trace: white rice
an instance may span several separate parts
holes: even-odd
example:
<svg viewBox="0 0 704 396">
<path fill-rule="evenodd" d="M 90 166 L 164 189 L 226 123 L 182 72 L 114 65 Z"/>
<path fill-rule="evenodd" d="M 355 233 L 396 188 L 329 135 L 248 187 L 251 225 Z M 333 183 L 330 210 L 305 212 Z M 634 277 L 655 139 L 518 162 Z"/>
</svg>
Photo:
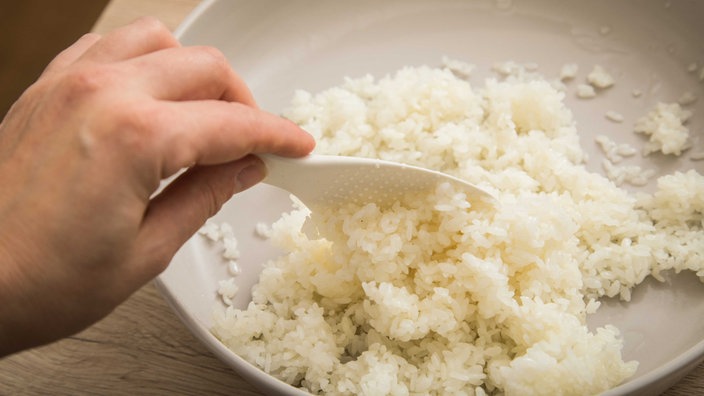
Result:
<svg viewBox="0 0 704 396">
<path fill-rule="evenodd" d="M 641 166 L 635 165 L 615 165 L 617 163 L 608 158 L 602 159 L 602 167 L 604 170 L 606 177 L 617 185 L 620 186 L 624 184 L 628 184 L 636 186 L 644 186 L 648 184 L 651 178 L 655 175 L 655 171 L 651 169 L 644 170 Z"/>
<path fill-rule="evenodd" d="M 560 73 L 560 79 L 563 80 L 571 80 L 575 78 L 579 69 L 578 65 L 575 63 L 570 63 L 562 66 Z"/>
<path fill-rule="evenodd" d="M 271 229 L 269 225 L 263 222 L 258 222 L 255 227 L 255 235 L 256 235 L 261 238 L 266 239 L 270 238 L 271 236 Z"/>
<path fill-rule="evenodd" d="M 576 90 L 576 96 L 582 99 L 590 99 L 596 97 L 596 92 L 593 86 L 586 84 L 578 84 Z"/>
<path fill-rule="evenodd" d="M 235 236 L 231 225 L 225 223 L 221 224 L 217 224 L 209 220 L 204 225 L 199 231 L 200 234 L 211 242 L 220 245 L 221 249 L 221 255 L 227 264 L 228 272 L 233 278 L 221 281 L 218 288 L 218 293 L 226 304 L 230 305 L 234 297 L 238 291 L 234 278 L 242 272 L 237 261 L 241 254 L 238 248 L 238 241 Z"/>
<path fill-rule="evenodd" d="M 649 135 L 649 141 L 646 145 L 643 152 L 645 156 L 656 151 L 660 151 L 664 154 L 680 155 L 683 151 L 691 147 L 689 140 L 689 130 L 685 124 L 691 116 L 692 112 L 682 109 L 679 103 L 664 103 L 660 102 L 647 114 L 637 120 L 634 127 L 634 132 Z"/>
<path fill-rule="evenodd" d="M 604 89 L 613 86 L 615 82 L 614 78 L 600 65 L 595 65 L 593 69 L 587 76 L 587 80 L 590 84 L 596 88 Z"/>
<path fill-rule="evenodd" d="M 470 77 L 476 66 L 460 60 L 444 56 L 441 60 L 442 66 L 448 69 L 461 78 L 465 79 Z"/>
<path fill-rule="evenodd" d="M 625 158 L 634 156 L 638 151 L 636 148 L 628 144 L 618 144 L 607 136 L 603 135 L 596 135 L 595 141 L 603 153 L 605 158 L 602 161 L 602 168 L 607 178 L 619 186 L 624 184 L 628 184 L 636 186 L 645 186 L 655 174 L 654 169 L 643 170 L 640 166 L 634 165 L 619 165 Z"/>
<path fill-rule="evenodd" d="M 682 106 L 687 106 L 692 104 L 698 100 L 698 97 L 690 91 L 685 91 L 680 97 L 677 102 Z"/>
<path fill-rule="evenodd" d="M 487 79 L 483 88 L 475 88 L 446 68 L 410 67 L 377 81 L 371 76 L 345 80 L 344 84 L 318 94 L 298 91 L 285 115 L 316 136 L 318 153 L 374 157 L 437 169 L 485 187 L 495 193 L 499 202 L 492 206 L 465 196 L 446 183 L 427 193 L 409 196 L 390 207 L 344 205 L 338 209 L 316 211 L 314 218 L 323 238 L 310 238 L 301 230 L 309 212 L 299 204 L 264 232 L 287 253 L 265 265 L 246 311 L 230 307 L 216 319 L 213 332 L 223 343 L 247 360 L 284 381 L 317 394 L 380 395 L 386 394 L 481 395 L 597 394 L 616 385 L 633 374 L 638 363 L 622 361 L 619 330 L 610 325 L 591 331 L 585 326 L 586 315 L 596 311 L 600 297 L 609 296 L 629 300 L 631 289 L 649 276 L 659 277 L 665 270 L 691 270 L 704 280 L 704 231 L 704 178 L 694 171 L 661 177 L 656 193 L 633 196 L 604 177 L 586 170 L 573 116 L 563 103 L 564 95 L 545 80 L 523 74 L 503 81 Z"/>
<path fill-rule="evenodd" d="M 610 162 L 615 164 L 623 161 L 625 157 L 631 157 L 638 153 L 637 148 L 625 143 L 619 144 L 617 143 L 606 135 L 597 135 L 594 139 L 606 157 Z"/>
<path fill-rule="evenodd" d="M 618 123 L 620 123 L 624 121 L 624 116 L 616 111 L 610 110 L 605 113 L 605 117 L 609 120 Z"/>
</svg>

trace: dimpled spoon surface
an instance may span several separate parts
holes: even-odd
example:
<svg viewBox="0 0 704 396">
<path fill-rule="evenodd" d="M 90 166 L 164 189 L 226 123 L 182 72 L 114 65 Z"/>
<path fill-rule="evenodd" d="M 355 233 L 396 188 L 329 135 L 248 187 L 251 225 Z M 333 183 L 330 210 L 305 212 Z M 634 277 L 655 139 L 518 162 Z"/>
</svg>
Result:
<svg viewBox="0 0 704 396">
<path fill-rule="evenodd" d="M 440 183 L 449 182 L 466 193 L 468 197 L 477 197 L 488 198 L 489 203 L 495 201 L 494 196 L 481 188 L 456 177 L 435 171 L 399 163 L 375 159 L 342 156 L 314 155 L 295 159 L 269 155 L 260 155 L 267 168 L 267 175 L 263 182 L 285 190 L 293 194 L 312 210 L 321 206 L 337 206 L 347 203 L 362 205 L 369 203 L 375 203 L 381 206 L 388 206 L 410 193 L 433 190 Z"/>
</svg>

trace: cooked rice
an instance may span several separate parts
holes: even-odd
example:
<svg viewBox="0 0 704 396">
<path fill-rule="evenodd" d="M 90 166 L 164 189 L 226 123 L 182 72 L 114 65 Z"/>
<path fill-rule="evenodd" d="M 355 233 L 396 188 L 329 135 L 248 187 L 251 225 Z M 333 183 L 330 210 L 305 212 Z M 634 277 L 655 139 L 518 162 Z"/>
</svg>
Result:
<svg viewBox="0 0 704 396">
<path fill-rule="evenodd" d="M 612 325 L 589 331 L 584 320 L 599 307 L 598 299 L 607 295 L 629 301 L 632 288 L 650 275 L 660 279 L 663 270 L 691 270 L 704 280 L 704 234 L 702 230 L 704 207 L 704 178 L 695 171 L 661 177 L 656 193 L 634 196 L 598 174 L 586 170 L 574 118 L 563 102 L 564 95 L 543 79 L 526 74 L 500 81 L 489 78 L 479 90 L 445 68 L 409 67 L 376 81 L 372 76 L 345 80 L 344 84 L 317 94 L 298 91 L 286 115 L 316 136 L 318 153 L 382 158 L 444 171 L 489 189 L 498 197 L 498 204 L 488 205 L 443 184 L 426 193 L 408 196 L 390 207 L 343 205 L 338 209 L 319 210 L 313 215 L 322 237 L 310 238 L 301 230 L 309 212 L 299 203 L 268 229 L 256 227 L 287 253 L 265 265 L 246 311 L 230 307 L 218 317 L 212 332 L 237 354 L 278 378 L 313 393 L 368 395 L 394 394 L 479 395 L 595 394 L 615 386 L 633 374 L 638 363 L 622 361 L 620 332 Z"/>
<path fill-rule="evenodd" d="M 582 99 L 590 99 L 596 97 L 596 92 L 593 86 L 586 84 L 578 84 L 577 87 L 576 93 L 577 97 L 581 98 Z"/>
<path fill-rule="evenodd" d="M 685 150 L 691 147 L 689 139 L 689 128 L 685 125 L 693 113 L 684 109 L 677 103 L 664 103 L 660 102 L 647 114 L 636 121 L 634 131 L 649 136 L 649 140 L 644 149 L 644 154 L 649 154 L 660 150 L 664 154 L 670 154 L 679 155 Z"/>
<path fill-rule="evenodd" d="M 560 73 L 560 80 L 571 80 L 575 78 L 579 69 L 578 65 L 575 63 L 570 63 L 562 66 Z"/>
<path fill-rule="evenodd" d="M 615 111 L 610 110 L 605 113 L 605 117 L 611 121 L 618 123 L 620 123 L 624 121 L 624 116 L 621 114 Z"/>
<path fill-rule="evenodd" d="M 615 82 L 614 78 L 600 65 L 595 65 L 593 69 L 587 76 L 587 80 L 590 84 L 596 88 L 604 89 L 613 86 Z"/>
</svg>

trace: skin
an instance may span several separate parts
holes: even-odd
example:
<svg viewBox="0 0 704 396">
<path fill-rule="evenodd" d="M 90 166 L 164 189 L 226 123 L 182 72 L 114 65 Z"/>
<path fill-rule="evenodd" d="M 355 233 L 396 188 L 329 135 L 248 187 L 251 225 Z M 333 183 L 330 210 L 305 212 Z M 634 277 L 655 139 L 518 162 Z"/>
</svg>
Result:
<svg viewBox="0 0 704 396">
<path fill-rule="evenodd" d="M 111 312 L 116 306 L 165 269 L 178 248 L 233 195 L 259 182 L 266 175 L 264 166 L 254 153 L 272 153 L 284 156 L 304 156 L 315 146 L 312 137 L 293 123 L 258 109 L 251 93 L 220 52 L 210 47 L 182 47 L 163 24 L 147 17 L 103 36 L 87 34 L 57 56 L 12 107 L 0 125 L 0 356 L 44 344 L 78 332 Z M 158 190 L 162 180 L 177 175 L 164 190 Z"/>
</svg>

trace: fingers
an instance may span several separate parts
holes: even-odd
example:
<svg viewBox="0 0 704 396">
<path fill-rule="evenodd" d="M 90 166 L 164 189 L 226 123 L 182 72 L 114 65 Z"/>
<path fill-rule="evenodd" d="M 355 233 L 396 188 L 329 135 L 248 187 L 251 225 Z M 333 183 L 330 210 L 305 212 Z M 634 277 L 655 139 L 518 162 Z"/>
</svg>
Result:
<svg viewBox="0 0 704 396">
<path fill-rule="evenodd" d="M 234 194 L 245 190 L 263 179 L 265 175 L 265 166 L 256 156 L 248 156 L 239 160 L 222 165 L 191 168 L 176 179 L 151 201 L 140 230 L 139 243 L 135 256 L 147 261 L 134 264 L 135 276 L 145 279 L 155 276 L 164 269 L 170 259 L 175 253 L 202 225 L 207 219 L 214 215 L 227 200 Z"/>
<path fill-rule="evenodd" d="M 144 17 L 139 19 L 128 25 L 119 28 L 109 33 L 104 37 L 94 33 L 89 33 L 84 35 L 72 45 L 63 51 L 53 59 L 45 69 L 43 73 L 48 73 L 65 68 L 80 59 L 105 63 L 119 61 L 133 58 L 167 48 L 179 47 L 180 45 L 165 25 L 153 18 Z"/>
<path fill-rule="evenodd" d="M 177 47 L 180 45 L 173 35 L 163 23 L 153 18 L 145 17 L 137 20 L 128 25 L 116 29 L 106 35 L 85 51 L 80 59 L 105 63 L 119 61 L 139 56 L 163 49 Z"/>
<path fill-rule="evenodd" d="M 242 104 L 219 101 L 194 101 L 192 102 L 169 102 L 163 103 L 167 111 L 160 115 L 162 141 L 159 148 L 162 167 L 162 176 L 166 177 L 185 167 L 189 167 L 195 164 L 202 165 L 209 165 L 233 161 L 251 153 L 271 153 L 284 156 L 302 156 L 311 152 L 315 145 L 313 138 L 294 123 L 280 117 Z"/>
<path fill-rule="evenodd" d="M 124 67 L 129 68 L 124 75 L 130 76 L 129 82 L 140 89 L 145 89 L 156 98 L 168 100 L 185 100 L 216 99 L 243 103 L 256 108 L 256 103 L 247 85 L 231 68 L 227 59 L 219 50 L 211 47 L 195 47 L 181 48 L 178 42 L 163 24 L 155 19 L 149 18 L 142 18 L 126 26 L 117 29 L 103 37 L 95 34 L 87 34 L 55 58 L 47 68 L 45 72 L 61 69 L 79 60 L 93 61 L 103 63 L 124 61 Z"/>
<path fill-rule="evenodd" d="M 138 84 L 157 99 L 172 100 L 186 100 L 217 99 L 243 103 L 250 106 L 256 107 L 255 101 L 249 89 L 243 80 L 234 72 L 225 56 L 215 48 L 209 47 L 187 47 L 183 48 L 171 48 L 155 52 L 126 61 L 126 66 L 132 70 L 130 74 L 134 76 L 132 83 Z"/>
<path fill-rule="evenodd" d="M 89 33 L 84 35 L 54 58 L 45 69 L 43 73 L 48 73 L 65 68 L 76 61 L 81 56 L 92 46 L 102 38 L 99 34 Z"/>
</svg>

